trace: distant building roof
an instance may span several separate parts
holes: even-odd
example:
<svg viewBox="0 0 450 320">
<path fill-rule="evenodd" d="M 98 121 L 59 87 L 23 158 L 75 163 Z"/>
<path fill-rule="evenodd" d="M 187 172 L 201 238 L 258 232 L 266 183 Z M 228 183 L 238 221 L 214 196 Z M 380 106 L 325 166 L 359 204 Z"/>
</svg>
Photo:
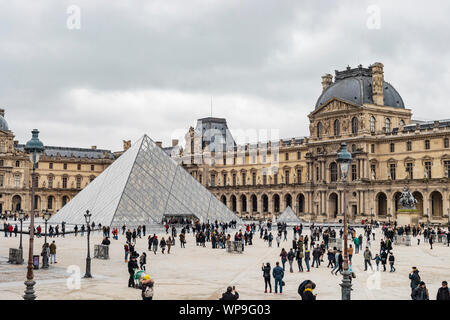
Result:
<svg viewBox="0 0 450 320">
<path fill-rule="evenodd" d="M 62 157 L 70 158 L 70 157 L 81 158 L 100 159 L 104 158 L 105 152 L 109 159 L 115 159 L 114 155 L 110 150 L 100 149 L 78 148 L 65 147 L 49 146 L 44 146 L 44 155 L 51 157 L 56 157 L 58 154 Z M 15 149 L 20 151 L 24 151 L 24 144 L 15 144 Z"/>
</svg>

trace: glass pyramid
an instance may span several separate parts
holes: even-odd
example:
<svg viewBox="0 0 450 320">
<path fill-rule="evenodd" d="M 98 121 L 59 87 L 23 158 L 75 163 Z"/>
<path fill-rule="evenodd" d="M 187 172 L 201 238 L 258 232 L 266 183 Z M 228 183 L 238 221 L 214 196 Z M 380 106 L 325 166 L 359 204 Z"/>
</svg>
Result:
<svg viewBox="0 0 450 320">
<path fill-rule="evenodd" d="M 179 165 L 159 147 L 146 135 L 145 135 L 124 153 L 111 165 L 70 201 L 56 214 L 50 219 L 48 223 L 60 223 L 64 220 L 68 225 L 85 223 L 84 215 L 87 209 L 92 214 L 90 222 L 100 223 L 106 226 L 120 227 L 124 224 L 130 227 L 145 224 L 160 224 L 164 216 L 194 216 L 202 222 L 211 221 L 228 222 L 232 220 L 241 221 L 240 219 L 183 168 Z"/>
<path fill-rule="evenodd" d="M 280 215 L 277 219 L 277 222 L 280 222 L 300 224 L 301 222 L 301 221 L 294 212 L 290 206 L 288 206 Z"/>
</svg>

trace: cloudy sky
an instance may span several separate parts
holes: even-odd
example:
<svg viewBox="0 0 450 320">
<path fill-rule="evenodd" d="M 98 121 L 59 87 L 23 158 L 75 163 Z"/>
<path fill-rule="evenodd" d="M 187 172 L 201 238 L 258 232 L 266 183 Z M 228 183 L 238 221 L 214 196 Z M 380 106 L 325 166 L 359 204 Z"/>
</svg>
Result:
<svg viewBox="0 0 450 320">
<path fill-rule="evenodd" d="M 368 65 L 380 60 L 385 66 L 385 79 L 397 89 L 416 118 L 424 120 L 450 118 L 448 106 L 450 82 L 450 1 L 349 1 L 215 0 L 51 1 L 14 1 L 0 0 L 0 107 L 6 110 L 6 120 L 20 142 L 27 142 L 32 128 L 39 128 L 45 145 L 84 147 L 94 146 L 121 151 L 123 139 L 135 140 L 144 133 L 167 144 L 196 124 L 196 119 L 211 115 L 211 96 L 213 101 L 212 116 L 227 118 L 230 130 L 278 130 L 281 139 L 308 135 L 307 114 L 312 110 L 321 91 L 321 76 L 347 66 Z"/>
</svg>

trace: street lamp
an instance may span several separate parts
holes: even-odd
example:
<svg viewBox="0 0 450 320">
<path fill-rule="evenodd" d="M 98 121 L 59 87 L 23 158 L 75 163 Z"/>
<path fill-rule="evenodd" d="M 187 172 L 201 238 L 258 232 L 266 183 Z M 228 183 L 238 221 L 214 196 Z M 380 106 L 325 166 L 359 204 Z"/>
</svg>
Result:
<svg viewBox="0 0 450 320">
<path fill-rule="evenodd" d="M 84 276 L 84 278 L 92 278 L 91 271 L 90 272 L 91 267 L 90 248 L 90 221 L 91 215 L 89 212 L 89 210 L 86 210 L 86 214 L 84 216 L 86 221 L 87 227 L 87 233 L 88 231 L 87 238 L 87 249 L 86 268 L 86 272 Z"/>
<path fill-rule="evenodd" d="M 47 210 L 46 209 L 43 213 L 44 220 L 45 224 L 45 239 L 44 246 L 45 250 L 43 250 L 43 263 L 42 268 L 47 268 L 49 267 L 48 262 L 49 256 L 48 258 L 47 251 L 47 223 L 51 216 L 50 212 Z"/>
<path fill-rule="evenodd" d="M 34 287 L 35 284 L 33 272 L 33 255 L 34 233 L 34 220 L 35 198 L 34 194 L 35 190 L 35 180 L 36 172 L 35 174 L 36 165 L 39 161 L 39 156 L 44 150 L 44 146 L 42 142 L 38 139 L 39 131 L 36 129 L 32 129 L 32 139 L 27 142 L 24 148 L 25 152 L 29 154 L 32 165 L 32 201 L 30 225 L 29 248 L 29 253 L 27 271 L 27 279 L 24 283 L 26 286 L 25 295 L 22 297 L 26 300 L 35 300 L 36 298 Z"/>
<path fill-rule="evenodd" d="M 347 188 L 347 178 L 350 164 L 352 160 L 352 156 L 347 150 L 347 146 L 345 142 L 341 142 L 341 147 L 337 154 L 337 161 L 340 166 L 342 176 L 344 184 L 344 194 L 343 192 L 344 200 L 344 244 L 343 275 L 343 279 L 341 284 L 342 292 L 342 300 L 351 300 L 351 285 L 352 287 L 348 265 L 348 252 L 347 243 L 348 237 L 347 214 L 346 192 Z"/>
<path fill-rule="evenodd" d="M 22 235 L 23 227 L 22 229 L 23 223 L 23 219 L 24 221 L 25 214 L 23 210 L 20 210 L 19 214 L 20 228 L 20 242 L 19 246 L 21 259 L 20 260 L 22 264 L 23 262 L 23 252 L 22 239 Z"/>
</svg>

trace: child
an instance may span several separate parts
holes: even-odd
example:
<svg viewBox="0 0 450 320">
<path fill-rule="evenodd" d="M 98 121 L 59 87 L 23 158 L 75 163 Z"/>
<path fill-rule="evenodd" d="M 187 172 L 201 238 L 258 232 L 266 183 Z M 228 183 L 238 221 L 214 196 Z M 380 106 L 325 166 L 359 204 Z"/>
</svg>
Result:
<svg viewBox="0 0 450 320">
<path fill-rule="evenodd" d="M 371 260 L 375 260 L 377 268 L 377 271 L 379 271 L 379 264 L 381 260 L 381 256 L 380 258 L 379 254 L 375 254 L 377 255 Z"/>
<path fill-rule="evenodd" d="M 125 256 L 125 260 L 126 264 L 128 262 L 129 248 L 128 244 L 127 243 L 124 245 Z"/>
</svg>

